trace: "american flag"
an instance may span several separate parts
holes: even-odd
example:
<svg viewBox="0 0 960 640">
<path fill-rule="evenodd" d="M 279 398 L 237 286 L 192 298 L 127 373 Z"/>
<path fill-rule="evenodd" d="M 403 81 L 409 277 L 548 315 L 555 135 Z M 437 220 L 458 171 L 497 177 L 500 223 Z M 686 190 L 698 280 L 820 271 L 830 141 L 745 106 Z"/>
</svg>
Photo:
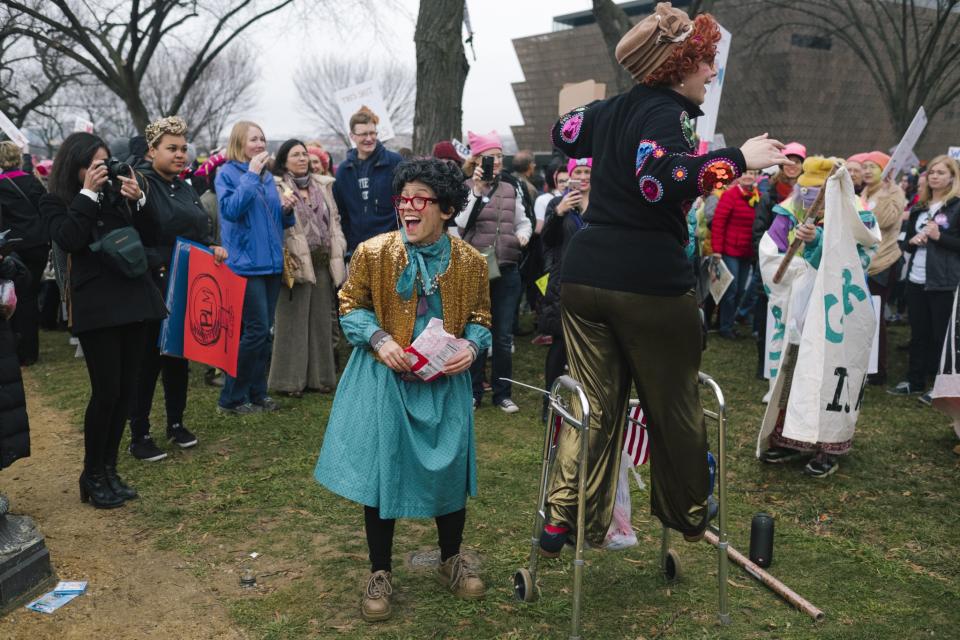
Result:
<svg viewBox="0 0 960 640">
<path fill-rule="evenodd" d="M 649 436 L 647 432 L 647 424 L 646 417 L 641 407 L 637 406 L 629 409 L 627 416 L 627 424 L 624 433 L 624 452 L 635 467 L 645 464 L 649 457 Z"/>
</svg>

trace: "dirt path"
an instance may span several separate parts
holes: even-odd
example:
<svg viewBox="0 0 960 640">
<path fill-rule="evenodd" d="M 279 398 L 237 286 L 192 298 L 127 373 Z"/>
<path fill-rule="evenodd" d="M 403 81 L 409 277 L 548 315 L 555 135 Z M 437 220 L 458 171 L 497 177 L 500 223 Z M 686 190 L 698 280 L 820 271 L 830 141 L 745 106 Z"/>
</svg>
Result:
<svg viewBox="0 0 960 640">
<path fill-rule="evenodd" d="M 41 640 L 107 638 L 119 640 L 153 638 L 215 639 L 242 639 L 246 635 L 231 624 L 226 611 L 213 592 L 192 575 L 184 559 L 173 552 L 157 551 L 145 532 L 135 527 L 126 509 L 98 510 L 80 503 L 77 482 L 81 469 L 83 444 L 81 432 L 63 414 L 44 405 L 36 381 L 27 375 L 25 380 L 31 428 L 32 457 L 19 461 L 0 474 L 0 486 L 11 499 L 12 511 L 33 516 L 45 538 L 56 573 L 60 579 L 89 580 L 88 592 L 49 616 L 20 608 L 0 620 L 0 638 Z"/>
</svg>

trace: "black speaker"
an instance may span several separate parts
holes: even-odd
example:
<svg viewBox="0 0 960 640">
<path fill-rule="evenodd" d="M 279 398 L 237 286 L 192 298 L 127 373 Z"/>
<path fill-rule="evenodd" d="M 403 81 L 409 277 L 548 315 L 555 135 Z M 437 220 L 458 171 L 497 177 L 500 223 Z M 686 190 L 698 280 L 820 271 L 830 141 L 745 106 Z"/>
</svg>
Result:
<svg viewBox="0 0 960 640">
<path fill-rule="evenodd" d="M 750 560 L 759 566 L 765 568 L 769 567 L 772 561 L 773 555 L 774 523 L 773 517 L 765 513 L 758 513 L 752 518 L 749 554 Z"/>
</svg>

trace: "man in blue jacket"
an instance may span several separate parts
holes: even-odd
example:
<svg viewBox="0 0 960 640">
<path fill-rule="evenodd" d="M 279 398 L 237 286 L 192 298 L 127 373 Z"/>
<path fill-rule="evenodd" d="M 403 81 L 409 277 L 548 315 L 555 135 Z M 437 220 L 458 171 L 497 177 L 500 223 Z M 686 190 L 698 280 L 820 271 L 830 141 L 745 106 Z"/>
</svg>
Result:
<svg viewBox="0 0 960 640">
<path fill-rule="evenodd" d="M 341 218 L 341 222 L 347 242 L 347 259 L 351 255 L 358 244 L 376 235 L 398 229 L 397 215 L 392 203 L 392 181 L 394 170 L 402 159 L 400 155 L 387 149 L 377 139 L 378 117 L 365 106 L 350 118 L 350 138 L 357 147 L 348 152 L 347 157 L 337 170 L 333 193 Z"/>
</svg>

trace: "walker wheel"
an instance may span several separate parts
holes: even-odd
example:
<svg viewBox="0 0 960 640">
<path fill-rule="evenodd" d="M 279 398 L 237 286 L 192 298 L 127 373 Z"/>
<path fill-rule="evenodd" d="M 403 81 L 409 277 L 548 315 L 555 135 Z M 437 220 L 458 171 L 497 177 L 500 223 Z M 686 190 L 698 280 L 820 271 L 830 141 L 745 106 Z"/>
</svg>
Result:
<svg viewBox="0 0 960 640">
<path fill-rule="evenodd" d="M 536 600 L 536 589 L 533 578 L 530 572 L 527 568 L 521 568 L 515 573 L 513 578 L 514 586 L 514 594 L 516 599 L 523 602 L 532 602 Z"/>
<path fill-rule="evenodd" d="M 678 554 L 674 549 L 668 549 L 668 550 L 664 559 L 664 566 L 663 570 L 664 576 L 667 582 L 677 582 L 681 577 L 681 566 Z"/>
</svg>

